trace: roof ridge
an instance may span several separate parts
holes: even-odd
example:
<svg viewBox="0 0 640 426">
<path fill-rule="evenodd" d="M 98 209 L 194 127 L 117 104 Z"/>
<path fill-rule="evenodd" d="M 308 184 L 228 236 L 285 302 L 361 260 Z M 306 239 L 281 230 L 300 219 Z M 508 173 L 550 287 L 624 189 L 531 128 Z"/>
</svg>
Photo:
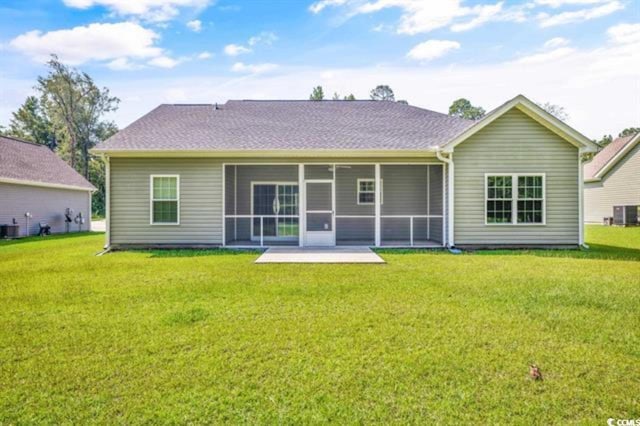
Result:
<svg viewBox="0 0 640 426">
<path fill-rule="evenodd" d="M 35 142 L 29 141 L 12 136 L 6 135 L 0 135 L 0 138 L 3 138 L 13 140 L 13 141 L 27 144 L 34 145 L 40 147 L 48 148 L 46 145 Z"/>
</svg>

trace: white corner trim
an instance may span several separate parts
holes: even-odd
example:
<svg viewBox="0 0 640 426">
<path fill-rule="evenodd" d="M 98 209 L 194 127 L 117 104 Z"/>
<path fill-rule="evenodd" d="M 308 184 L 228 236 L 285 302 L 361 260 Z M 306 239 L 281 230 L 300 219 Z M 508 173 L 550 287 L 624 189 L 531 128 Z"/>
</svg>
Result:
<svg viewBox="0 0 640 426">
<path fill-rule="evenodd" d="M 584 179 L 583 175 L 584 171 L 584 167 L 582 161 L 582 157 L 584 153 L 580 148 L 578 156 L 578 180 L 579 190 L 578 188 L 579 196 L 579 245 L 582 246 L 584 245 Z"/>
<path fill-rule="evenodd" d="M 110 227 L 110 204 L 111 200 L 110 187 L 111 187 L 110 182 L 111 178 L 110 177 L 110 160 L 108 156 L 102 155 L 102 158 L 105 163 L 105 199 L 104 197 L 105 205 L 105 249 L 109 249 L 111 245 Z"/>
<path fill-rule="evenodd" d="M 50 183 L 44 182 L 27 180 L 19 179 L 6 178 L 0 177 L 0 183 L 14 184 L 19 185 L 32 186 L 48 188 L 60 189 L 75 190 L 81 191 L 94 192 L 98 189 L 91 189 L 78 186 L 71 185 Z"/>
<path fill-rule="evenodd" d="M 599 146 L 581 133 L 566 124 L 546 111 L 523 95 L 519 95 L 501 106 L 495 109 L 470 127 L 465 130 L 449 142 L 442 146 L 444 152 L 452 152 L 453 148 L 484 128 L 513 108 L 516 108 L 573 145 L 580 148 L 585 148 L 585 152 L 597 152 Z"/>
</svg>

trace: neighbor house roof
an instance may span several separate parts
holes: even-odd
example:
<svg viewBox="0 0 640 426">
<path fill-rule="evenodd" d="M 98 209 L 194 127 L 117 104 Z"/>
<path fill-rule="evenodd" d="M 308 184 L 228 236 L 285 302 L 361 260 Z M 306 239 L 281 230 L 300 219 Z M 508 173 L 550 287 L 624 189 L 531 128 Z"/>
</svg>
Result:
<svg viewBox="0 0 640 426">
<path fill-rule="evenodd" d="M 95 187 L 46 146 L 16 139 L 11 137 L 0 136 L 0 182 L 64 188 L 94 191 Z"/>
<path fill-rule="evenodd" d="M 591 161 L 584 166 L 584 178 L 587 180 L 598 180 L 609 170 L 623 158 L 640 140 L 640 133 L 637 134 L 623 137 L 619 137 L 614 140 L 603 148 Z"/>
<path fill-rule="evenodd" d="M 214 150 L 227 151 L 262 150 L 266 151 L 281 150 L 431 150 L 443 144 L 471 125 L 471 121 L 396 102 L 372 101 L 263 101 L 246 100 L 242 101 L 230 101 L 221 105 L 161 105 L 96 147 L 95 152 L 120 151 L 203 151 Z"/>
</svg>

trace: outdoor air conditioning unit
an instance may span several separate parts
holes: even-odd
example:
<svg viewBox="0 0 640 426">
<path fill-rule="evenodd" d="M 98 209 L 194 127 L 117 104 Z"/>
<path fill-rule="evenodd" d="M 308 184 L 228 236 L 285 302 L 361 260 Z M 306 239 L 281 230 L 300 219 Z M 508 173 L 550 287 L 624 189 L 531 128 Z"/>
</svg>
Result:
<svg viewBox="0 0 640 426">
<path fill-rule="evenodd" d="M 614 206 L 613 219 L 613 224 L 616 225 L 628 226 L 631 225 L 638 225 L 638 213 L 640 206 L 636 205 L 632 205 L 630 206 Z"/>
</svg>

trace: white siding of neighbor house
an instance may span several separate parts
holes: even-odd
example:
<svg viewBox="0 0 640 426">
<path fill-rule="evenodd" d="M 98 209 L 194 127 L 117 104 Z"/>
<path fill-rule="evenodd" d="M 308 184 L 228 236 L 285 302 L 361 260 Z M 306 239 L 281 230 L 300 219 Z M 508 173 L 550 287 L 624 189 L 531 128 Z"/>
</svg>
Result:
<svg viewBox="0 0 640 426">
<path fill-rule="evenodd" d="M 602 223 L 604 217 L 608 217 L 613 216 L 613 207 L 619 205 L 640 205 L 640 142 L 633 148 L 610 170 L 605 175 L 601 181 L 593 182 L 584 183 L 585 218 L 585 222 L 590 223 Z"/>
<path fill-rule="evenodd" d="M 24 237 L 27 233 L 25 213 L 30 212 L 33 216 L 29 221 L 29 235 L 36 235 L 39 230 L 39 223 L 44 222 L 51 226 L 51 233 L 61 233 L 66 231 L 64 214 L 67 208 L 73 209 L 74 216 L 81 212 L 86 221 L 81 230 L 85 231 L 90 229 L 91 216 L 90 193 L 86 191 L 53 188 L 16 184 L 0 183 L 0 224 L 12 224 L 14 217 L 20 227 L 20 235 Z M 70 227 L 70 232 L 76 232 L 80 227 L 73 222 Z"/>
<path fill-rule="evenodd" d="M 454 207 L 454 235 L 455 245 L 579 245 L 579 196 L 578 149 L 517 109 L 512 109 L 455 148 L 453 158 L 455 166 L 454 175 L 455 202 Z M 485 173 L 546 173 L 546 225 L 485 225 Z"/>
</svg>

